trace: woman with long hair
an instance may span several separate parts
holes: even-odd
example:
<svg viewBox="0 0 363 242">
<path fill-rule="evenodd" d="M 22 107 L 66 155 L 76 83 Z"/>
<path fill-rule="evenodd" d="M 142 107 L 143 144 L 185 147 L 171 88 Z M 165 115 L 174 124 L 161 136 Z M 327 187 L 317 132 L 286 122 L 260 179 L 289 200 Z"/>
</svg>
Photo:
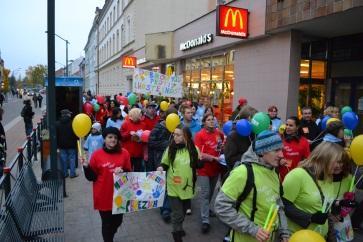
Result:
<svg viewBox="0 0 363 242">
<path fill-rule="evenodd" d="M 191 133 L 189 128 L 179 125 L 173 133 L 173 138 L 170 144 L 164 153 L 161 163 L 161 166 L 156 169 L 159 171 L 167 171 L 167 191 L 168 197 L 171 207 L 171 220 L 173 228 L 172 234 L 175 242 L 182 241 L 182 237 L 186 235 L 183 229 L 183 221 L 184 221 L 187 203 L 186 201 L 194 197 L 197 177 L 196 171 L 199 158 L 199 153 L 193 142 Z"/>
<path fill-rule="evenodd" d="M 99 210 L 100 215 L 102 222 L 102 234 L 104 242 L 112 242 L 115 234 L 122 222 L 123 218 L 123 214 L 112 214 L 113 192 L 113 173 L 131 172 L 130 156 L 128 151 L 121 147 L 121 136 L 119 130 L 113 127 L 109 127 L 104 130 L 102 135 L 104 139 L 104 144 L 102 149 L 99 149 L 94 152 L 89 162 L 84 156 L 79 158 L 83 166 L 86 179 L 93 182 L 93 191 L 94 209 Z"/>
<path fill-rule="evenodd" d="M 285 207 L 285 212 L 288 218 L 289 228 L 292 233 L 302 229 L 314 230 L 326 238 L 328 232 L 328 218 L 331 207 L 344 206 L 348 202 L 343 199 L 344 193 L 349 190 L 349 186 L 351 179 L 350 173 L 349 157 L 342 147 L 338 144 L 330 142 L 323 142 L 315 148 L 307 159 L 300 163 L 299 167 L 289 172 L 285 178 L 283 185 L 283 200 Z"/>
<path fill-rule="evenodd" d="M 210 204 L 221 169 L 219 162 L 220 157 L 223 147 L 224 136 L 222 132 L 215 128 L 214 121 L 214 117 L 211 113 L 203 117 L 204 128 L 196 134 L 195 139 L 195 143 L 198 148 L 201 152 L 201 158 L 203 163 L 204 163 L 202 168 L 198 169 L 198 177 L 199 183 L 201 187 L 201 212 L 202 228 L 202 232 L 205 233 L 209 232 L 210 226 L 209 218 L 211 212 L 210 208 L 211 208 Z"/>
<path fill-rule="evenodd" d="M 286 128 L 282 136 L 283 143 L 284 147 L 283 148 L 284 160 L 283 160 L 279 170 L 281 182 L 283 180 L 287 173 L 298 166 L 300 162 L 308 157 L 310 153 L 310 149 L 309 144 L 307 139 L 301 135 L 302 133 L 299 124 L 299 119 L 294 116 L 287 118 L 286 124 Z"/>
</svg>

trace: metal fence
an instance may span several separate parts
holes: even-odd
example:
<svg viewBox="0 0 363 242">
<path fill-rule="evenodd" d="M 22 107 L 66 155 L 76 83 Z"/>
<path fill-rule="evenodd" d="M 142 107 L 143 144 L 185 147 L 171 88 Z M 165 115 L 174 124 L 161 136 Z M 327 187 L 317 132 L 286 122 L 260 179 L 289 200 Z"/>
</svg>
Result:
<svg viewBox="0 0 363 242">
<path fill-rule="evenodd" d="M 43 156 L 42 147 L 43 143 L 41 134 L 44 129 L 47 129 L 47 124 L 45 114 L 37 124 L 37 127 L 33 129 L 32 133 L 28 136 L 26 141 L 17 149 L 17 154 L 10 162 L 6 162 L 3 169 L 3 173 L 0 179 L 0 204 L 3 208 L 6 199 L 10 192 L 24 164 L 30 164 L 34 161 L 38 161 L 38 151 L 40 151 L 40 158 L 43 163 Z"/>
</svg>

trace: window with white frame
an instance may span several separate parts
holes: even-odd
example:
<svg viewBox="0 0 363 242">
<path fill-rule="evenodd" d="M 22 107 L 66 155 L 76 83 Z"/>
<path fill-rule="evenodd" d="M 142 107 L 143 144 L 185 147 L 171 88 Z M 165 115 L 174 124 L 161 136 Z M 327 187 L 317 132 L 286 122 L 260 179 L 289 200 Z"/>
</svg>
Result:
<svg viewBox="0 0 363 242">
<path fill-rule="evenodd" d="M 114 55 L 116 51 L 115 46 L 116 46 L 115 39 L 115 33 L 113 33 L 113 41 L 112 39 L 113 45 L 113 50 L 112 55 Z"/>
<path fill-rule="evenodd" d="M 120 0 L 118 0 L 117 3 L 117 19 L 120 15 Z"/>
<path fill-rule="evenodd" d="M 125 45 L 125 27 L 123 23 L 121 26 L 121 47 L 123 48 Z"/>
<path fill-rule="evenodd" d="M 129 15 L 127 18 L 127 40 L 128 44 L 132 39 L 131 30 L 131 18 Z"/>
<path fill-rule="evenodd" d="M 116 43 L 116 49 L 117 53 L 119 50 L 119 44 L 120 46 L 119 40 L 120 42 L 119 37 L 119 30 L 117 30 L 117 34 L 116 41 L 117 45 Z"/>
<path fill-rule="evenodd" d="M 113 11 L 113 15 L 114 13 L 113 18 L 113 23 L 115 23 L 116 17 L 116 6 L 114 6 Z"/>
</svg>

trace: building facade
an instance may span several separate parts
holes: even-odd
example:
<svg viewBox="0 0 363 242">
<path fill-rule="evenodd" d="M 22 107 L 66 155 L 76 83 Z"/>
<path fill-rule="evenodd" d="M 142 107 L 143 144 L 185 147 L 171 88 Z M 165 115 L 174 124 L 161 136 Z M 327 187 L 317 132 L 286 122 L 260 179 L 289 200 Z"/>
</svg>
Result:
<svg viewBox="0 0 363 242">
<path fill-rule="evenodd" d="M 248 18 L 248 36 L 244 39 L 216 36 L 217 13 L 213 11 L 168 33 L 158 33 L 147 35 L 146 40 L 147 62 L 139 66 L 151 69 L 158 65 L 173 65 L 177 73 L 183 75 L 184 95 L 194 99 L 205 98 L 220 111 L 220 121 L 226 120 L 241 96 L 247 98 L 249 103 L 261 111 L 267 111 L 268 105 L 276 105 L 283 120 L 290 115 L 297 115 L 299 108 L 307 105 L 312 106 L 315 113 L 321 110 L 327 101 L 338 106 L 350 105 L 360 116 L 363 111 L 363 61 L 363 24 L 356 22 L 363 13 L 363 1 L 337 0 L 333 1 L 325 0 L 318 1 L 292 0 L 243 1 L 235 0 L 226 4 L 227 6 L 247 9 L 249 13 Z M 161 59 L 152 50 L 156 49 L 158 43 L 162 43 L 170 54 Z M 228 20 L 234 24 L 239 23 L 237 13 L 233 11 L 235 15 Z M 214 37 L 210 41 L 204 41 L 210 34 Z"/>
<path fill-rule="evenodd" d="M 96 30 L 97 23 L 96 23 L 98 15 L 100 10 L 97 7 L 96 12 L 96 14 L 92 28 L 89 34 L 87 43 L 84 49 L 85 53 L 85 68 L 84 77 L 85 75 L 84 82 L 84 90 L 88 91 L 89 89 L 92 93 L 96 93 L 96 89 L 97 77 L 96 73 L 97 63 L 98 54 L 97 45 L 97 36 L 98 32 Z"/>
<path fill-rule="evenodd" d="M 86 69 L 91 71 L 89 66 L 92 58 L 96 59 L 95 71 L 96 77 L 96 92 L 103 95 L 113 95 L 117 93 L 124 93 L 131 91 L 133 70 L 121 67 L 121 58 L 127 56 L 135 56 L 141 64 L 145 59 L 145 34 L 166 31 L 170 31 L 198 17 L 215 8 L 216 0 L 199 0 L 197 5 L 194 0 L 158 0 L 154 1 L 144 0 L 106 0 L 104 6 L 96 15 L 94 23 L 91 32 L 95 32 L 96 38 L 96 50 L 94 54 L 86 54 Z M 86 48 L 89 53 L 93 35 L 94 34 L 90 33 Z M 86 81 L 92 79 L 87 77 Z"/>
</svg>

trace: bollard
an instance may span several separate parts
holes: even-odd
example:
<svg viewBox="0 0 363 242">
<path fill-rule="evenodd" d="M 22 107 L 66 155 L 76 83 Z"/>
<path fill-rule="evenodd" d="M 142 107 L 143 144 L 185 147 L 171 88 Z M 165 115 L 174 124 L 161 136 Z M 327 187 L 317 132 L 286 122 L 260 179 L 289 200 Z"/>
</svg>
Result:
<svg viewBox="0 0 363 242">
<path fill-rule="evenodd" d="M 5 178 L 4 181 L 4 185 L 5 199 L 7 199 L 9 195 L 11 190 L 11 186 L 10 175 L 11 169 L 8 167 L 4 167 L 3 171 L 4 173 Z"/>
<path fill-rule="evenodd" d="M 32 151 L 31 142 L 32 138 L 31 136 L 27 136 L 27 157 L 29 165 L 31 162 L 32 155 Z"/>
<path fill-rule="evenodd" d="M 37 136 L 36 132 L 36 128 L 33 129 L 32 138 L 32 154 L 34 161 L 37 161 L 37 143 L 36 134 Z"/>
<path fill-rule="evenodd" d="M 18 169 L 20 172 L 23 166 L 24 160 L 23 153 L 23 149 L 22 147 L 18 147 L 17 149 L 18 155 Z"/>
<path fill-rule="evenodd" d="M 37 125 L 37 140 L 40 141 L 41 133 L 41 122 L 38 122 Z"/>
</svg>

